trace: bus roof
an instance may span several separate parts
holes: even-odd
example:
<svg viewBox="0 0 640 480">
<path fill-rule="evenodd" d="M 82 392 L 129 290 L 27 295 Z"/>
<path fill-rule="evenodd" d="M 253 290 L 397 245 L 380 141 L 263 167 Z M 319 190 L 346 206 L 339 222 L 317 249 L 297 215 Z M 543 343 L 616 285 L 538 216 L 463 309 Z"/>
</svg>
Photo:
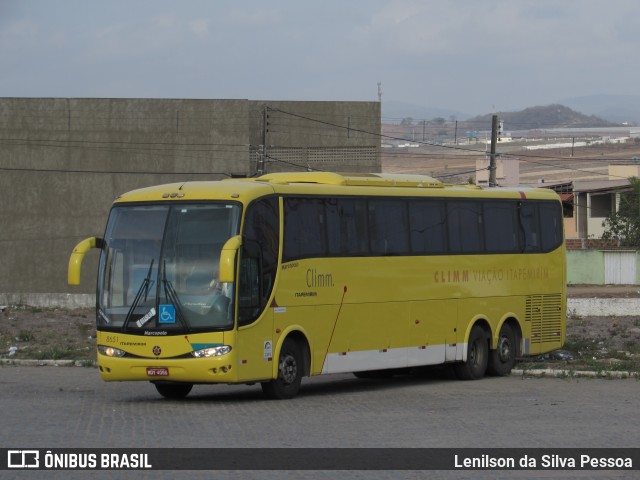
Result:
<svg viewBox="0 0 640 480">
<path fill-rule="evenodd" d="M 361 173 L 305 172 L 284 172 L 269 174 L 247 180 L 253 182 L 267 183 L 274 186 L 275 193 L 286 194 L 364 195 L 399 196 L 481 197 L 489 198 L 542 199 L 560 200 L 556 193 L 548 189 L 543 189 L 526 187 L 506 188 L 484 188 L 476 185 L 466 184 L 457 185 L 444 183 L 430 176 L 413 174 Z"/>
<path fill-rule="evenodd" d="M 330 172 L 285 172 L 283 173 L 274 173 L 261 176 L 256 179 L 258 181 L 265 181 L 274 184 L 311 183 L 329 185 L 366 186 L 395 186 L 418 187 L 443 187 L 445 184 L 429 176 L 423 175 L 401 174 L 369 173 L 346 173 L 342 174 Z"/>
<path fill-rule="evenodd" d="M 446 184 L 434 178 L 425 175 L 370 173 L 295 172 L 285 172 L 268 174 L 255 178 L 236 178 L 219 181 L 206 181 L 186 182 L 160 185 L 131 191 L 118 197 L 115 202 L 146 202 L 168 200 L 235 200 L 246 204 L 256 198 L 272 194 L 346 195 L 417 196 L 470 197 L 532 199 L 559 199 L 556 193 L 549 189 L 517 188 L 485 188 L 470 184 L 458 185 Z"/>
</svg>

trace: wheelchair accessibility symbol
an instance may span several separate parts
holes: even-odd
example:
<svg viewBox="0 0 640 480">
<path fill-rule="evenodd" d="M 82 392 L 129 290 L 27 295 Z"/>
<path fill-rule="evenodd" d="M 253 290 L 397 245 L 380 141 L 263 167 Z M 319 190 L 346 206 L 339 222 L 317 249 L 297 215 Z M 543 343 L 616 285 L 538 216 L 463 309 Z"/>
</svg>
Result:
<svg viewBox="0 0 640 480">
<path fill-rule="evenodd" d="M 159 323 L 167 324 L 170 323 L 176 323 L 176 314 L 174 305 L 167 304 L 159 305 Z"/>
</svg>

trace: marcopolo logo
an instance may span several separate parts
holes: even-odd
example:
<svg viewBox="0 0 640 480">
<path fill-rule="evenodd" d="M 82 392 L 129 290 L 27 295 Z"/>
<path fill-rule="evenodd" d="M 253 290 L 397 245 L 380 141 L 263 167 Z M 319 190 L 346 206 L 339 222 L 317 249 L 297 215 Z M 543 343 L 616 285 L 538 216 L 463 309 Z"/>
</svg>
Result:
<svg viewBox="0 0 640 480">
<path fill-rule="evenodd" d="M 39 468 L 40 464 L 39 457 L 41 453 L 37 450 L 8 450 L 7 464 L 8 468 Z"/>
</svg>

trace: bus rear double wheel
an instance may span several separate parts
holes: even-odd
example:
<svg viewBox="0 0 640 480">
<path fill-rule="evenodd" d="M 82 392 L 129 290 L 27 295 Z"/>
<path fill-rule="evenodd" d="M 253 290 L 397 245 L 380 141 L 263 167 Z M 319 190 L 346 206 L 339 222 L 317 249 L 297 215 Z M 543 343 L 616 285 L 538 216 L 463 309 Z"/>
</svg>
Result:
<svg viewBox="0 0 640 480">
<path fill-rule="evenodd" d="M 458 378 L 462 380 L 477 380 L 483 378 L 487 370 L 490 352 L 489 348 L 488 335 L 484 329 L 478 325 L 474 325 L 470 333 L 467 345 L 467 361 L 453 365 Z"/>
<path fill-rule="evenodd" d="M 499 333 L 497 346 L 495 350 L 491 350 L 489 360 L 487 372 L 489 375 L 500 376 L 508 375 L 515 366 L 517 353 L 518 349 L 519 339 L 513 328 L 509 324 L 505 323 L 501 328 Z"/>
</svg>

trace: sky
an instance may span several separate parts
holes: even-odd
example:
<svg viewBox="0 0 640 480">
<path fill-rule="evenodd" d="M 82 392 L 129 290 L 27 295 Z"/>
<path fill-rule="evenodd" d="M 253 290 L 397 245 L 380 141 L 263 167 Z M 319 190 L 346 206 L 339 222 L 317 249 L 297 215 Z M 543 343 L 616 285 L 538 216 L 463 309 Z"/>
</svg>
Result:
<svg viewBox="0 0 640 480">
<path fill-rule="evenodd" d="M 396 101 L 463 112 L 472 115 L 552 104 L 564 98 L 603 94 L 634 95 L 639 93 L 640 0 L 253 0 L 55 0 L 0 0 L 0 97 L 200 98 L 214 99 L 376 101 L 381 81 L 384 101 Z"/>
</svg>

